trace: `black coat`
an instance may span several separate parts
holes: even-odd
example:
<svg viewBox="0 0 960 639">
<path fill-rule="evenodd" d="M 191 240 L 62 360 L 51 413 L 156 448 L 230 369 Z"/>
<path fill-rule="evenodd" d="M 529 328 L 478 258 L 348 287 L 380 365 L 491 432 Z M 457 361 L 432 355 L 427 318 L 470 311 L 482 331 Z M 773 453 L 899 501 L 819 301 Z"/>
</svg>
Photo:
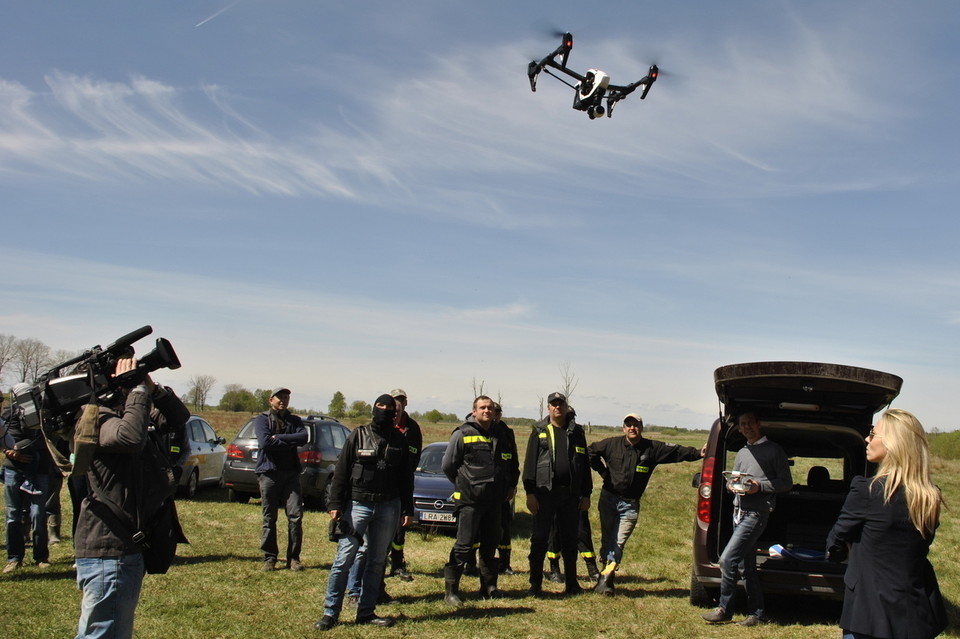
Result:
<svg viewBox="0 0 960 639">
<path fill-rule="evenodd" d="M 931 539 L 924 539 L 909 519 L 903 487 L 895 493 L 889 504 L 884 504 L 882 480 L 871 486 L 869 478 L 855 477 L 840 515 L 827 539 L 828 548 L 839 542 L 852 544 L 845 578 L 845 593 L 840 625 L 845 630 L 881 638 L 898 639 L 927 639 L 939 635 L 947 624 L 946 613 L 934 570 L 927 557 Z"/>
</svg>

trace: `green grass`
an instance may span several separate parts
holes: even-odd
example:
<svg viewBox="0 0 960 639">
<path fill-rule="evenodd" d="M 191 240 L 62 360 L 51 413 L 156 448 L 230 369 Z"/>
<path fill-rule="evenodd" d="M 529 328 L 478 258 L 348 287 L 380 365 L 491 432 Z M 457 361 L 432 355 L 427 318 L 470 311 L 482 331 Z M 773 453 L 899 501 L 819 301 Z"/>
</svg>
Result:
<svg viewBox="0 0 960 639">
<path fill-rule="evenodd" d="M 443 582 L 439 574 L 453 541 L 449 536 L 411 532 L 407 537 L 407 559 L 416 580 L 408 584 L 388 578 L 388 589 L 400 602 L 377 609 L 380 614 L 405 618 L 392 629 L 359 628 L 347 623 L 325 634 L 332 637 L 428 637 L 434 639 L 486 637 L 539 638 L 630 637 L 640 639 L 675 637 L 756 637 L 794 639 L 837 638 L 838 604 L 814 600 L 769 598 L 768 609 L 775 622 L 758 630 L 731 625 L 709 626 L 698 618 L 703 611 L 688 604 L 694 490 L 689 479 L 700 467 L 694 462 L 659 467 L 642 502 L 640 524 L 627 546 L 623 569 L 618 575 L 618 596 L 610 600 L 591 593 L 571 598 L 560 598 L 558 584 L 544 584 L 549 596 L 541 600 L 526 597 L 529 517 L 519 499 L 513 565 L 523 573 L 499 581 L 509 596 L 493 603 L 476 600 L 477 578 L 464 577 L 463 591 L 472 595 L 464 608 L 454 612 L 442 603 Z M 227 503 L 224 490 L 208 489 L 178 505 L 191 546 L 181 546 L 180 557 L 167 575 L 147 575 L 137 615 L 136 636 L 142 639 L 297 638 L 323 635 L 311 627 L 321 613 L 328 571 L 336 547 L 326 539 L 326 513 L 308 512 L 305 519 L 304 572 L 260 573 L 259 549 L 260 505 Z M 0 617 L 7 622 L 3 636 L 19 639 L 45 639 L 74 636 L 80 596 L 75 584 L 69 541 L 52 548 L 53 567 L 42 573 L 30 565 L 12 575 L 0 575 Z M 946 512 L 931 555 L 944 594 L 950 602 L 960 598 L 960 565 L 953 550 L 960 546 L 960 535 L 953 510 Z M 960 505 L 960 462 L 937 460 L 934 474 L 950 504 Z M 654 435 L 658 438 L 699 447 L 703 434 Z M 425 441 L 445 440 L 453 425 L 428 426 Z M 952 625 L 946 636 L 956 636 L 960 614 L 950 606 Z M 215 424 L 228 439 L 233 436 L 227 424 Z M 518 442 L 525 442 L 526 431 L 518 429 Z M 345 607 L 343 619 L 349 622 L 352 611 Z M 594 523 L 595 541 L 600 528 Z"/>
</svg>

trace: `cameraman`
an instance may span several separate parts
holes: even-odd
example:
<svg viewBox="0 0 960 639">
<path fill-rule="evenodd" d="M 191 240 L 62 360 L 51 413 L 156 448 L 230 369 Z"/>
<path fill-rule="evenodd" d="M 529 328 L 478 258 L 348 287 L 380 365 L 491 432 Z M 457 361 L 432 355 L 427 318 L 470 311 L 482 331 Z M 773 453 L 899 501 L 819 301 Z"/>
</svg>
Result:
<svg viewBox="0 0 960 639">
<path fill-rule="evenodd" d="M 154 403 L 168 427 L 182 426 L 190 413 L 174 393 L 158 385 L 147 374 L 141 383 L 116 395 L 99 406 L 98 416 L 99 436 L 98 445 L 86 477 L 90 490 L 81 505 L 75 537 L 77 582 L 83 592 L 77 638 L 104 637 L 123 639 L 132 637 L 134 616 L 145 570 L 142 548 L 132 540 L 130 525 L 140 519 L 143 493 L 152 490 L 148 483 L 158 481 L 145 470 L 149 466 L 141 462 L 141 455 L 148 444 L 151 407 Z M 117 360 L 114 378 L 136 369 L 138 362 L 131 357 Z M 108 501 L 117 506 L 130 521 L 122 522 L 108 505 Z"/>
</svg>

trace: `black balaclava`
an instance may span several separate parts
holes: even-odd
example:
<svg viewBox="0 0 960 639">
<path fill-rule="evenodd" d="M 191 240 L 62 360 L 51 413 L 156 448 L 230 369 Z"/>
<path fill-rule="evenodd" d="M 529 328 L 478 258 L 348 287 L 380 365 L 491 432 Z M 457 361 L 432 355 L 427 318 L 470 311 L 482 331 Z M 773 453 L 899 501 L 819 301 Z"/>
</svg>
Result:
<svg viewBox="0 0 960 639">
<path fill-rule="evenodd" d="M 382 394 L 375 402 L 372 412 L 372 421 L 373 425 L 378 427 L 378 430 L 383 429 L 392 428 L 394 424 L 394 420 L 397 412 L 394 398 L 387 394 Z M 386 409 L 378 408 L 375 404 L 383 404 L 390 407 Z"/>
</svg>

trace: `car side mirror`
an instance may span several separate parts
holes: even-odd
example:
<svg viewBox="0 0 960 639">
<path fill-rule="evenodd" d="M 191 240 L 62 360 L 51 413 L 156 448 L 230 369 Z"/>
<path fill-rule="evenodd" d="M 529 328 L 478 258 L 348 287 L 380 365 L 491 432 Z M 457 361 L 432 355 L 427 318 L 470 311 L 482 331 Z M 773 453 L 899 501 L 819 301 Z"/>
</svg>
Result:
<svg viewBox="0 0 960 639">
<path fill-rule="evenodd" d="M 218 438 L 217 436 L 216 442 L 217 444 L 222 445 L 226 444 L 226 440 L 223 436 L 219 436 Z"/>
</svg>

